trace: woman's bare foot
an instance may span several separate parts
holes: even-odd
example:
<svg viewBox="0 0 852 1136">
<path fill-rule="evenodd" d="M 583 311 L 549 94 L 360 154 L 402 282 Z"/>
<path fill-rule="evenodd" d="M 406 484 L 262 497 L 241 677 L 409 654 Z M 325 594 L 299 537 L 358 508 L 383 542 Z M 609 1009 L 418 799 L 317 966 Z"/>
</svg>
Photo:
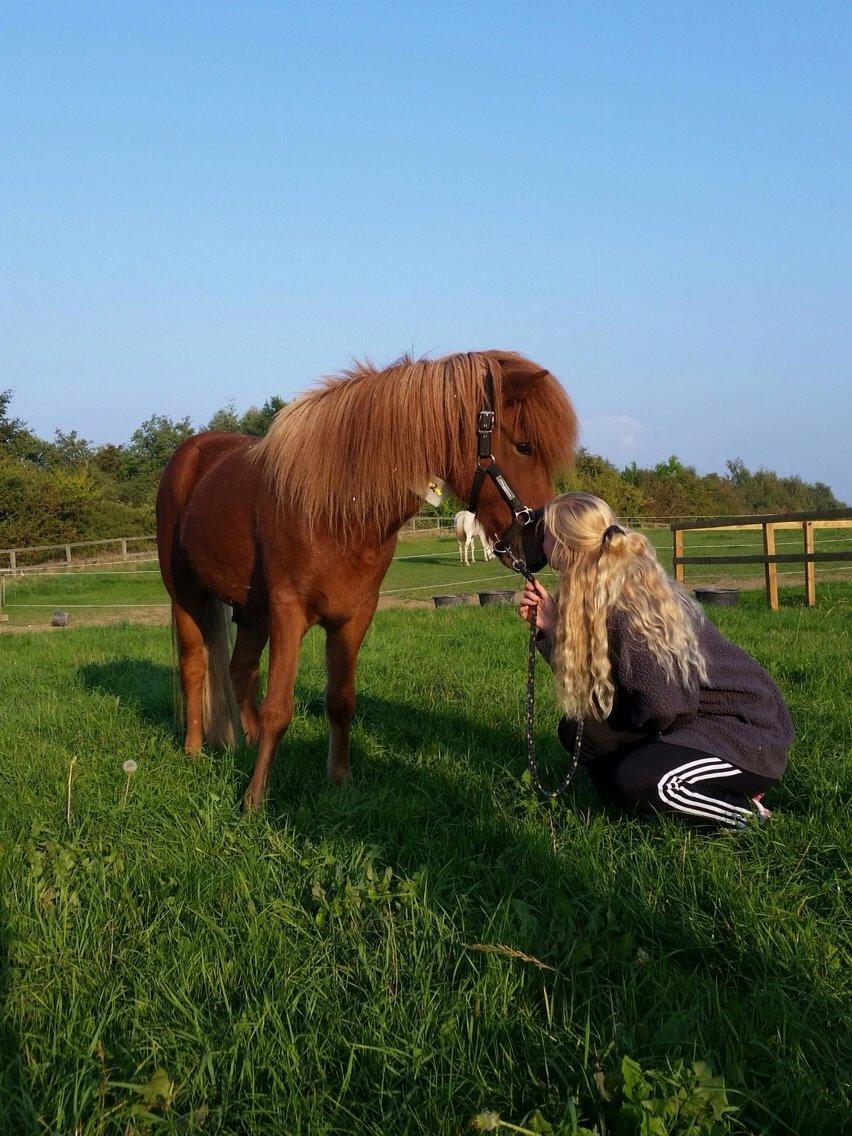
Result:
<svg viewBox="0 0 852 1136">
<path fill-rule="evenodd" d="M 753 803 L 755 804 L 758 815 L 761 821 L 767 821 L 772 815 L 771 811 L 761 803 L 765 793 L 757 793 L 752 799 Z"/>
</svg>

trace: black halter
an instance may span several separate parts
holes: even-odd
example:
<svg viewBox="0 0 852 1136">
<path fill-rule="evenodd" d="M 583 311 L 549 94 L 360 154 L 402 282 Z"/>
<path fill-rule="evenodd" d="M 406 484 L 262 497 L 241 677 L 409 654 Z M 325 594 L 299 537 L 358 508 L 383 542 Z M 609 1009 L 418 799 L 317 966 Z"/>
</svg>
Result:
<svg viewBox="0 0 852 1136">
<path fill-rule="evenodd" d="M 493 379 L 489 368 L 486 374 L 484 398 L 485 406 L 479 411 L 477 428 L 478 454 L 468 508 L 474 514 L 485 478 L 489 476 L 512 513 L 513 521 L 494 546 L 495 554 L 509 556 L 512 568 L 534 584 L 535 579 L 526 559 L 529 555 L 528 548 L 539 556 L 539 550 L 535 546 L 535 528 L 543 513 L 543 509 L 533 510 L 523 504 L 506 479 L 491 452 L 491 437 L 495 424 Z M 579 763 L 583 734 L 583 720 L 576 722 L 568 769 L 556 788 L 548 788 L 542 783 L 536 758 L 534 734 L 534 691 L 537 621 L 534 607 L 530 619 L 526 697 L 525 734 L 527 757 L 531 781 L 543 801 L 559 799 L 571 784 Z M 516 557 L 512 544 L 518 538 L 525 555 Z M 546 563 L 542 549 L 539 558 Z"/>
<path fill-rule="evenodd" d="M 524 534 L 524 530 L 539 519 L 542 510 L 532 510 L 520 500 L 496 462 L 491 451 L 491 438 L 495 423 L 493 378 L 489 369 L 486 376 L 483 408 L 479 411 L 477 429 L 477 467 L 475 471 L 467 510 L 475 514 L 481 490 L 486 478 L 490 477 L 498 492 L 510 509 L 513 521 L 494 545 L 494 551 L 498 556 L 509 556 L 512 568 L 532 582 L 533 576 L 524 556 L 516 556 L 512 543 Z"/>
</svg>

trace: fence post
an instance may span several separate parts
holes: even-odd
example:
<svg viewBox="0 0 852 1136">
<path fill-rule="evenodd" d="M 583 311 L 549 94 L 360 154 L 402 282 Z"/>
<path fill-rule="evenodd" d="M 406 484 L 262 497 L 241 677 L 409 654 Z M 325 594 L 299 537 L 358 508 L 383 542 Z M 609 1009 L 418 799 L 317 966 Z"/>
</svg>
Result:
<svg viewBox="0 0 852 1136">
<path fill-rule="evenodd" d="M 126 560 L 128 556 L 127 543 L 127 539 L 122 537 L 121 542 L 121 554 L 122 558 Z"/>
<path fill-rule="evenodd" d="M 765 579 L 767 599 L 771 611 L 779 611 L 777 575 L 777 564 L 765 562 Z M 763 523 L 763 543 L 765 556 L 774 556 L 776 551 L 775 538 L 775 525 L 770 523 Z"/>
<path fill-rule="evenodd" d="M 675 562 L 675 558 L 683 557 L 683 530 L 677 529 L 673 529 L 673 557 L 674 573 L 675 579 L 680 585 L 684 586 L 684 565 Z"/>
<path fill-rule="evenodd" d="M 16 556 L 16 550 L 12 548 L 9 552 L 10 564 L 10 570 L 14 573 L 17 569 Z"/>
<path fill-rule="evenodd" d="M 0 623 L 6 622 L 9 620 L 9 616 L 3 613 L 3 608 L 5 601 L 5 575 L 0 575 Z"/>
<path fill-rule="evenodd" d="M 816 602 L 815 583 L 815 562 L 806 560 L 804 565 L 805 571 L 805 598 L 807 606 L 814 607 Z M 805 521 L 803 525 L 804 554 L 814 553 L 814 534 L 813 523 Z"/>
<path fill-rule="evenodd" d="M 71 566 L 72 562 L 71 545 L 66 543 L 65 547 L 65 553 L 66 565 Z"/>
</svg>

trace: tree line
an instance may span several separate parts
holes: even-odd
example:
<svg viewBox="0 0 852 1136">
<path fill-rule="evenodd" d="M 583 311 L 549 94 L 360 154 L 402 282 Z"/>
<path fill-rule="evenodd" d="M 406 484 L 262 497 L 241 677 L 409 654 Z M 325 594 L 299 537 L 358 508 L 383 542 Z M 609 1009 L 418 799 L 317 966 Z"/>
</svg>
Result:
<svg viewBox="0 0 852 1136">
<path fill-rule="evenodd" d="M 177 446 L 198 429 L 216 429 L 262 437 L 284 402 L 275 395 L 240 414 L 232 402 L 217 411 L 206 425 L 195 428 L 188 417 L 175 420 L 156 413 L 134 430 L 128 442 L 94 445 L 75 431 L 56 430 L 52 440 L 43 439 L 11 413 L 12 391 L 0 391 L 0 547 L 6 548 L 148 534 L 154 532 L 154 501 L 160 473 Z M 603 457 L 580 448 L 574 469 L 560 478 L 557 489 L 584 489 L 606 499 L 620 517 L 631 519 L 658 517 L 820 510 L 843 507 L 827 484 L 805 482 L 799 476 L 784 477 L 763 468 L 751 472 L 738 457 L 726 462 L 726 472 L 701 474 L 674 456 L 648 469 L 634 464 L 620 469 Z M 451 515 L 460 505 L 447 499 L 437 512 Z"/>
</svg>

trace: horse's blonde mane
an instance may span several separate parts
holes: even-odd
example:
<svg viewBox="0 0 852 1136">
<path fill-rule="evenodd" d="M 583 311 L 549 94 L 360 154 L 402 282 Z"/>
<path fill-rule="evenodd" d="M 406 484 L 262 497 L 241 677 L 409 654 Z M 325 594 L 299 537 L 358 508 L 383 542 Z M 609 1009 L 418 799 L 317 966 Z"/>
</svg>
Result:
<svg viewBox="0 0 852 1136">
<path fill-rule="evenodd" d="M 395 523 L 416 508 L 415 496 L 424 494 L 431 475 L 459 484 L 471 477 L 475 463 L 477 414 L 483 403 L 486 374 L 491 371 L 497 421 L 511 425 L 517 439 L 533 442 L 551 475 L 571 460 L 577 425 L 569 399 L 553 376 L 521 356 L 506 352 L 452 354 L 436 360 L 402 358 L 382 371 L 365 362 L 324 381 L 279 411 L 266 437 L 253 449 L 253 457 L 262 463 L 264 475 L 282 505 L 301 514 L 310 529 L 323 528 L 345 535 Z"/>
</svg>

